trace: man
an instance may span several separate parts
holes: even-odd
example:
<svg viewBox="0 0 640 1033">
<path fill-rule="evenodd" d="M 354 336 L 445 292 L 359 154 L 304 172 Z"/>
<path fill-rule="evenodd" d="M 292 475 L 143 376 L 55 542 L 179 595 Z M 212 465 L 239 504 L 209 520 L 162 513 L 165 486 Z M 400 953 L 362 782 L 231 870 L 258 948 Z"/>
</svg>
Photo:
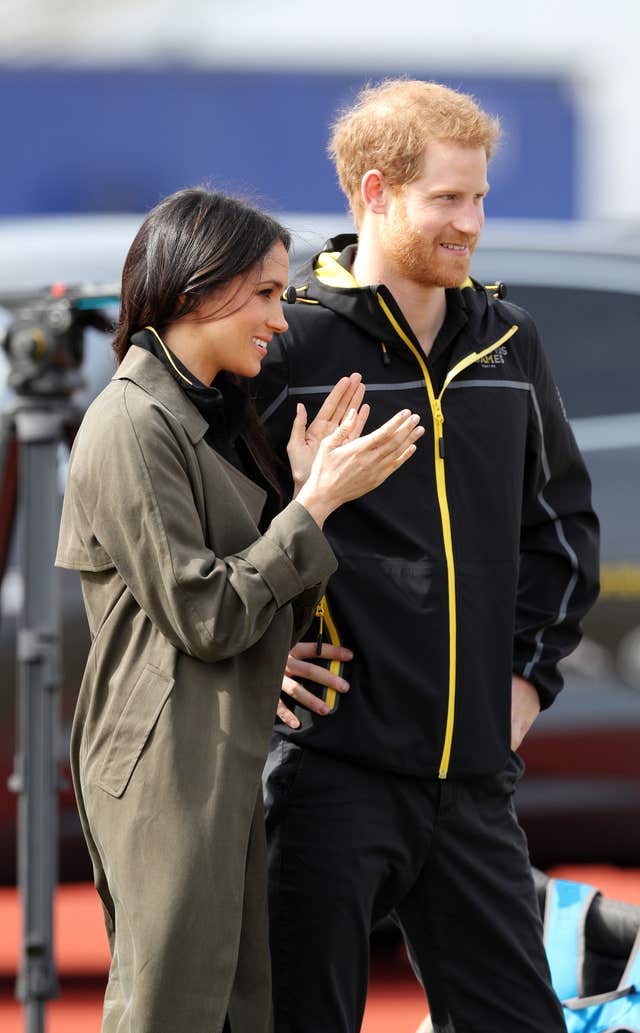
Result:
<svg viewBox="0 0 640 1033">
<path fill-rule="evenodd" d="M 549 980 L 526 845 L 510 799 L 523 766 L 515 751 L 538 714 L 562 688 L 557 665 L 579 642 L 579 621 L 597 595 L 597 521 L 591 509 L 588 479 L 530 315 L 468 278 L 470 261 L 482 228 L 487 166 L 500 129 L 470 98 L 437 84 L 400 80 L 365 90 L 333 128 L 331 150 L 360 235 L 338 237 L 300 273 L 286 293 L 289 330 L 274 341 L 261 376 L 260 402 L 267 431 L 282 449 L 295 403 L 303 400 L 311 416 L 337 378 L 356 369 L 366 383 L 373 427 L 402 406 L 424 412 L 427 431 L 413 459 L 387 484 L 335 514 L 325 528 L 339 561 L 315 630 L 333 670 L 312 666 L 316 643 L 297 647 L 283 688 L 295 702 L 295 714 L 282 704 L 265 776 L 270 852 L 271 938 L 277 1033 L 357 1033 L 367 990 L 369 931 L 382 916 L 392 913 L 401 926 L 415 970 L 426 990 L 436 1033 L 559 1033 L 566 1028 Z"/>
</svg>

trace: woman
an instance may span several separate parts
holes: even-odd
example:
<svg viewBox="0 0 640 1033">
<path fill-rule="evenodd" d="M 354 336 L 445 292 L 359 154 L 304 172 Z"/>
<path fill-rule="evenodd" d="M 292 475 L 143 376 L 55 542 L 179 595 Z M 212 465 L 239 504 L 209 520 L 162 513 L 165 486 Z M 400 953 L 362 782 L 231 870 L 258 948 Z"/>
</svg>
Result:
<svg viewBox="0 0 640 1033">
<path fill-rule="evenodd" d="M 121 319 L 114 345 L 120 365 L 112 381 L 89 408 L 74 444 L 64 502 L 57 565 L 80 570 L 92 644 L 75 714 L 71 747 L 75 791 L 106 919 L 112 957 L 102 1033 L 220 1033 L 261 1033 L 270 1029 L 270 981 L 266 928 L 265 851 L 260 778 L 288 649 L 306 625 L 336 563 L 321 530 L 324 519 L 343 502 L 375 487 L 411 455 L 420 432 L 418 418 L 405 411 L 373 434 L 360 438 L 367 410 L 358 376 L 342 379 L 309 429 L 300 405 L 288 447 L 297 497 L 265 527 L 260 515 L 273 478 L 267 450 L 243 385 L 257 373 L 272 335 L 286 327 L 279 299 L 287 280 L 289 235 L 273 219 L 236 201 L 200 190 L 186 190 L 164 200 L 149 214 L 132 245 L 123 270 Z"/>
</svg>

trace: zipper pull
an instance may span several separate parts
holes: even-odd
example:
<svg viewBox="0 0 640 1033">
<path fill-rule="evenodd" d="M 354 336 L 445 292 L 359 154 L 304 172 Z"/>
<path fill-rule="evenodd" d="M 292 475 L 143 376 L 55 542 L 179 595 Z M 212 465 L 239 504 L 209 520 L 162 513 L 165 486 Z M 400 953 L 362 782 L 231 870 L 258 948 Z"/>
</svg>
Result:
<svg viewBox="0 0 640 1033">
<path fill-rule="evenodd" d="M 319 628 L 316 643 L 316 656 L 321 656 L 322 645 L 323 643 L 324 619 L 324 598 L 316 605 L 316 616 L 319 620 Z"/>
<path fill-rule="evenodd" d="M 438 454 L 444 461 L 445 453 L 443 432 L 444 416 L 440 398 L 434 398 L 434 417 L 437 425 L 438 435 Z"/>
<path fill-rule="evenodd" d="M 391 360 L 384 342 L 385 341 L 381 341 L 380 344 L 382 352 L 382 359 L 383 365 L 387 367 L 391 365 Z"/>
</svg>

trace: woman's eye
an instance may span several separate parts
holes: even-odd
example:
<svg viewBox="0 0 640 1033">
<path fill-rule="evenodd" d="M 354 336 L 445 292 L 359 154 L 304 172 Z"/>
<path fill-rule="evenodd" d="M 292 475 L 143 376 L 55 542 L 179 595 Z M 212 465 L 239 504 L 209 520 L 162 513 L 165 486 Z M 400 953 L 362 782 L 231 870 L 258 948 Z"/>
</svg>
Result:
<svg viewBox="0 0 640 1033">
<path fill-rule="evenodd" d="M 267 288 L 260 290 L 259 294 L 264 297 L 269 298 L 271 297 L 273 292 L 273 288 Z"/>
</svg>

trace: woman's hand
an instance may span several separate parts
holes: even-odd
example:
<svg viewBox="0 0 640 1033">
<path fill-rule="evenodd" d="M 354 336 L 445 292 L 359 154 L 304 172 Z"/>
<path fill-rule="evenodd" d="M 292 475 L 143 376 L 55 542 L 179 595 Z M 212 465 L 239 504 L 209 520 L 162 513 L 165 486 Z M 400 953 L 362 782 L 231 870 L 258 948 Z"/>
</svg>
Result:
<svg viewBox="0 0 640 1033">
<path fill-rule="evenodd" d="M 297 495 L 297 501 L 305 506 L 321 528 L 326 517 L 345 502 L 361 496 L 378 486 L 411 457 L 416 449 L 416 442 L 424 432 L 419 416 L 403 409 L 380 427 L 364 437 L 360 436 L 368 415 L 368 406 L 364 405 L 359 413 L 352 408 L 337 429 L 321 443 L 307 480 Z"/>
<path fill-rule="evenodd" d="M 299 643 L 293 647 L 289 655 L 282 684 L 282 693 L 290 697 L 295 703 L 299 703 L 315 713 L 325 716 L 331 712 L 329 706 L 318 696 L 301 685 L 296 679 L 303 678 L 342 694 L 349 690 L 349 683 L 345 679 L 333 674 L 329 669 L 315 662 L 318 658 L 316 641 Z M 323 642 L 320 657 L 323 659 L 347 662 L 353 659 L 353 652 L 343 647 Z M 300 728 L 300 720 L 280 697 L 277 707 L 277 716 L 292 729 Z"/>
<path fill-rule="evenodd" d="M 294 498 L 308 478 L 312 465 L 322 441 L 337 429 L 348 410 L 352 408 L 359 411 L 365 392 L 360 373 L 353 373 L 348 377 L 343 377 L 336 384 L 325 400 L 312 423 L 307 428 L 307 413 L 303 404 L 299 402 L 287 449 L 288 456 L 294 483 Z"/>
</svg>

